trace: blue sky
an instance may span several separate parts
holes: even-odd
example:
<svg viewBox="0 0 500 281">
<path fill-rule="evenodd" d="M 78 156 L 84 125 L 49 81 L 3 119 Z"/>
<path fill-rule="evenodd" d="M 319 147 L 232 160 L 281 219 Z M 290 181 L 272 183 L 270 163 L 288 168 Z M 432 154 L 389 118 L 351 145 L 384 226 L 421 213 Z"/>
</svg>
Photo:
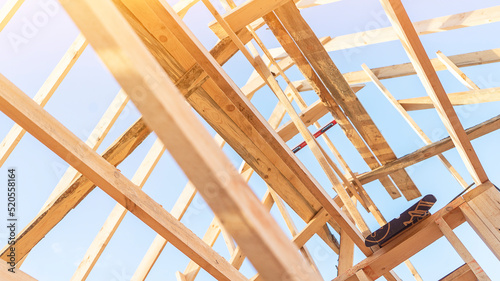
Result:
<svg viewBox="0 0 500 281">
<path fill-rule="evenodd" d="M 12 20 L 0 34 L 0 72 L 31 97 L 35 94 L 77 35 L 78 31 L 62 8 L 53 5 L 54 0 L 27 0 Z M 116 203 L 99 189 L 95 190 L 43 239 L 30 254 L 22 269 L 40 280 L 69 280 L 95 236 Z M 89 46 L 68 75 L 45 108 L 80 138 L 86 139 L 120 88 Z M 8 167 L 17 167 L 19 179 L 20 226 L 25 226 L 38 212 L 67 167 L 66 163 L 27 133 L 0 171 L 0 179 L 5 179 Z M 129 280 L 156 234 L 133 215 L 128 214 L 87 280 Z M 343 35 L 372 28 L 389 26 L 378 1 L 358 0 L 344 0 L 327 5 L 303 10 L 302 14 L 310 24 L 318 37 Z M 420 140 L 372 83 L 368 83 L 357 95 L 395 152 L 400 157 L 424 145 Z M 420 36 L 430 58 L 439 50 L 448 55 L 498 48 L 500 40 L 497 35 L 500 23 L 486 25 Z M 329 54 L 342 72 L 359 71 L 363 62 L 371 68 L 409 62 L 399 41 L 395 41 L 357 48 L 351 52 L 336 51 Z M 423 194 L 433 194 L 439 199 L 432 211 L 442 207 L 460 192 L 461 188 L 436 157 L 406 169 Z M 169 211 L 173 205 L 188 179 L 166 152 L 143 189 Z M 410 258 L 424 280 L 437 280 L 464 263 L 444 238 Z M 424 0 L 420 1 L 403 1 L 412 20 L 417 21 L 499 5 L 499 1 Z M 465 223 L 455 231 L 492 280 L 500 280 L 499 263 L 469 226 Z M 471 142 L 493 184 L 500 182 L 497 161 L 500 157 L 498 146 L 499 131 Z M 175 280 L 174 271 L 183 271 L 189 259 L 169 244 L 165 249 L 150 274 L 148 280 Z M 184 19 L 208 50 L 215 45 L 217 39 L 206 26 L 212 19 L 207 9 L 199 2 L 188 13 Z M 386 218 L 390 220 L 413 203 L 402 199 L 392 200 L 377 181 L 364 186 Z M 181 221 L 202 237 L 212 219 L 212 212 L 198 195 Z M 307 244 L 326 281 L 336 277 L 337 255 L 326 249 L 321 240 L 314 236 Z M 460 118 L 466 128 L 498 115 L 498 102 L 473 106 L 455 107 Z M 335 126 L 328 134 L 353 170 L 362 173 L 369 169 L 339 128 Z M 397 99 L 427 95 L 417 77 L 410 76 L 382 81 Z M 482 88 L 500 87 L 500 69 L 498 64 L 464 68 L 464 72 Z M 435 110 L 410 112 L 418 124 L 435 141 L 448 136 Z M 129 103 L 98 151 L 102 152 L 108 146 L 140 116 L 134 106 Z M 252 70 L 251 65 L 238 53 L 224 68 L 239 86 L 243 86 Z M 156 138 L 151 135 L 119 168 L 130 179 Z M 297 155 L 330 194 L 334 194 L 327 179 L 309 149 L 303 149 Z M 252 100 L 264 117 L 269 116 L 277 101 L 269 89 L 261 89 Z M 447 93 L 467 90 L 450 73 L 442 70 L 439 75 Z M 466 180 L 472 182 L 457 152 L 453 149 L 444 154 Z M 266 186 L 256 174 L 249 183 L 259 198 L 263 196 Z M 258 33 L 270 49 L 279 46 L 270 31 L 263 28 Z M 0 113 L 0 138 L 4 137 L 14 123 L 4 115 Z M 403 264 L 395 269 L 402 280 L 413 280 L 408 270 Z M 39 20 L 39 24 L 21 41 L 13 39 L 23 34 L 23 28 Z M 228 146 L 223 149 L 237 167 L 242 159 Z M 223 241 L 219 239 L 214 248 L 225 257 L 229 257 Z M 371 229 L 375 230 L 378 226 L 373 218 L 360 209 Z M 256 272 L 246 261 L 241 271 L 250 278 Z M 303 79 L 295 67 L 286 72 L 292 80 Z M 309 105 L 318 98 L 314 92 L 305 92 L 304 97 Z M 274 207 L 272 213 L 288 235 L 285 224 Z M 214 280 L 207 272 L 201 271 L 197 280 Z M 292 148 L 303 140 L 298 135 L 287 143 Z M 7 232 L 0 227 L 0 243 L 6 244 Z M 305 223 L 293 214 L 299 230 Z M 319 120 L 322 125 L 332 120 L 331 115 Z M 362 260 L 364 256 L 356 250 L 355 262 Z M 0 210 L 5 210 L 5 199 L 0 199 Z M 0 6 L 7 1 L 0 0 Z"/>
</svg>

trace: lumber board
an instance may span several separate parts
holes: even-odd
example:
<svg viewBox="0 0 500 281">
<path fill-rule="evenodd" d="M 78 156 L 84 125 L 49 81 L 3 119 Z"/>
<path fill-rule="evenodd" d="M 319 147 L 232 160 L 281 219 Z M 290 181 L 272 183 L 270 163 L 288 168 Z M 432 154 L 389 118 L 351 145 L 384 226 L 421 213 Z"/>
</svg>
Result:
<svg viewBox="0 0 500 281">
<path fill-rule="evenodd" d="M 393 106 L 402 116 L 405 120 L 426 145 L 428 145 L 432 143 L 431 139 L 427 136 L 408 113 L 404 107 L 395 99 L 389 91 L 382 83 L 364 63 L 362 67 L 365 71 L 370 77 L 375 84 Z M 469 185 L 461 176 L 451 164 L 442 154 L 438 154 L 437 156 L 452 175 L 460 184 L 464 189 Z"/>
<path fill-rule="evenodd" d="M 203 242 L 192 232 L 178 221 L 159 204 L 142 191 L 122 174 L 115 167 L 94 151 L 26 95 L 3 77 L 1 77 L 0 110 L 24 128 L 32 135 L 76 169 L 119 203 L 125 207 L 145 223 L 159 233 L 170 239 L 175 246 L 191 258 L 199 261 L 210 274 L 221 280 L 247 280 L 226 261 Z M 85 15 L 90 16 L 90 12 Z"/>
<path fill-rule="evenodd" d="M 355 95 L 342 75 L 335 65 L 317 37 L 309 26 L 293 3 L 289 2 L 274 11 L 281 22 L 320 78 L 324 83 L 329 92 L 320 92 L 320 99 L 329 105 L 338 104 L 374 153 L 382 165 L 397 158 L 392 151 L 379 130 Z M 409 176 L 403 169 L 395 172 L 392 178 L 407 200 L 411 200 L 420 196 L 420 193 Z M 289 46 L 294 46 L 290 43 L 283 45 L 289 54 Z M 306 72 L 305 76 L 310 78 L 311 74 Z M 297 66 L 304 67 L 302 63 Z"/>
<path fill-rule="evenodd" d="M 99 148 L 102 142 L 116 121 L 130 99 L 123 90 L 120 90 L 108 108 L 103 115 L 94 129 L 90 134 L 86 142 L 87 145 L 95 151 Z M 80 175 L 76 170 L 69 166 L 68 168 L 59 181 L 49 196 L 42 208 L 43 209 L 52 201 L 58 197 L 72 182 L 77 177 Z"/>
<path fill-rule="evenodd" d="M 496 87 L 494 88 L 482 89 L 451 93 L 447 95 L 450 101 L 452 106 L 456 106 L 500 101 L 500 87 Z M 434 109 L 434 104 L 429 96 L 422 97 L 413 98 L 398 100 L 398 101 L 402 106 L 405 110 L 410 111 L 428 109 Z"/>
<path fill-rule="evenodd" d="M 403 5 L 400 0 L 381 0 L 382 5 L 397 34 L 425 89 L 432 100 L 437 112 L 446 128 L 470 174 L 477 185 L 486 182 L 488 178 L 484 169 L 469 139 L 468 139 L 464 129 L 437 75 L 425 50 Z"/>
<path fill-rule="evenodd" d="M 425 146 L 411 153 L 410 153 L 371 171 L 361 174 L 357 178 L 363 185 L 374 180 L 395 170 L 407 167 L 442 153 L 455 147 L 450 137 L 448 137 Z M 494 131 L 500 129 L 500 114 L 484 122 L 470 128 L 465 131 L 469 139 L 472 140 L 478 138 Z"/>
<path fill-rule="evenodd" d="M 8 0 L 2 7 L 0 10 L 0 32 L 2 31 L 9 22 L 20 7 L 24 2 L 24 0 Z"/>
</svg>

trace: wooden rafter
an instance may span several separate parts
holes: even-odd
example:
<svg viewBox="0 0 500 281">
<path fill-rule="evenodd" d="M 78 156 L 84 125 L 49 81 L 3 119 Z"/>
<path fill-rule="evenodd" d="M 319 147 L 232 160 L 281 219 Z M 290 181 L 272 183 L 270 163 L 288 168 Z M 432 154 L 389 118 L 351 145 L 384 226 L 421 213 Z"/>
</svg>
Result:
<svg viewBox="0 0 500 281">
<path fill-rule="evenodd" d="M 0 10 L 0 32 L 1 32 L 11 19 L 20 7 L 24 2 L 24 0 L 8 0 L 2 7 Z"/>
<path fill-rule="evenodd" d="M 462 92 L 451 93 L 447 95 L 450 101 L 452 106 L 456 106 L 463 105 L 483 103 L 491 102 L 500 101 L 500 88 L 496 88 L 482 89 L 477 90 L 473 90 Z M 397 101 L 402 105 L 405 110 L 410 111 L 417 110 L 430 109 L 435 108 L 432 99 L 428 96 L 424 96 L 426 97 L 411 98 Z"/>
<path fill-rule="evenodd" d="M 380 0 L 398 36 L 414 67 L 416 72 L 425 88 L 454 143 L 466 166 L 473 179 L 478 185 L 489 180 L 466 134 L 438 77 L 436 72 L 431 63 L 410 19 L 407 14 L 400 0 Z"/>
</svg>

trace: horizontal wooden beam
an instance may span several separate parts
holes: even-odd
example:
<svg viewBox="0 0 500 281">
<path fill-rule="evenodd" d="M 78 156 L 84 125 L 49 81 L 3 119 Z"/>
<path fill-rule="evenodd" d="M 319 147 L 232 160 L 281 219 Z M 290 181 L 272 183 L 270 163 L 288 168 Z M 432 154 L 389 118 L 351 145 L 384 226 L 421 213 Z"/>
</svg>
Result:
<svg viewBox="0 0 500 281">
<path fill-rule="evenodd" d="M 222 16 L 232 30 L 238 32 L 246 26 L 282 5 L 286 3 L 291 0 L 249 0 Z M 228 36 L 217 20 L 209 24 L 210 29 L 220 38 Z"/>
<path fill-rule="evenodd" d="M 412 165 L 442 153 L 455 147 L 450 137 L 448 137 L 441 140 L 425 146 L 411 153 L 397 159 L 371 171 L 362 174 L 357 177 L 362 184 L 365 184 L 396 170 L 405 168 Z M 466 130 L 469 140 L 472 140 L 478 138 L 494 131 L 500 129 L 500 115 L 499 115 Z"/>
<path fill-rule="evenodd" d="M 461 92 L 451 93 L 447 95 L 450 101 L 453 106 L 465 105 L 491 102 L 500 101 L 500 87 L 486 89 L 474 90 Z M 434 108 L 433 102 L 429 96 L 422 97 L 398 100 L 405 110 L 410 111 L 417 110 L 430 109 Z"/>
</svg>

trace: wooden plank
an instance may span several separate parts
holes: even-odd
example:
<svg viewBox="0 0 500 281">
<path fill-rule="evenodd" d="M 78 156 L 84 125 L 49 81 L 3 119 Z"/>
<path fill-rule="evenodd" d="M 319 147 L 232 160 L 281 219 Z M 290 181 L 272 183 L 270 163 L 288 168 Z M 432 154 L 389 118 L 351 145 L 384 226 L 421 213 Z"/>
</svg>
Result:
<svg viewBox="0 0 500 281">
<path fill-rule="evenodd" d="M 419 35 L 422 35 L 489 23 L 490 21 L 495 22 L 500 20 L 500 5 L 488 8 L 447 16 L 422 21 L 413 23 Z M 342 50 L 346 50 L 350 48 L 376 43 L 386 42 L 399 39 L 391 26 L 381 29 L 371 30 L 345 35 L 337 36 L 325 43 L 325 47 L 328 52 Z M 500 57 L 500 49 L 494 49 L 452 56 L 448 57 L 459 67 L 463 67 L 495 62 L 499 61 Z M 415 70 L 410 63 L 378 68 L 372 70 L 381 79 L 385 79 L 416 74 Z M 270 50 L 276 59 L 281 59 L 280 66 L 285 70 L 289 68 L 294 64 L 293 60 L 288 57 L 286 52 L 281 48 Z M 371 81 L 362 70 L 343 74 L 349 84 L 363 83 Z M 254 79 L 248 81 L 244 88 L 250 92 L 255 91 L 264 86 L 265 82 L 259 77 L 255 76 Z M 447 67 L 436 58 L 431 61 L 436 71 L 445 70 Z"/>
<path fill-rule="evenodd" d="M 381 0 L 382 5 L 387 15 L 400 39 L 405 50 L 428 94 L 431 98 L 437 111 L 453 141 L 469 172 L 477 185 L 487 181 L 488 178 L 466 134 L 436 73 L 415 30 L 400 0 Z"/>
<path fill-rule="evenodd" d="M 65 2 L 63 6 L 92 43 L 93 47 L 124 89 L 152 128 L 177 162 L 196 187 L 209 206 L 242 248 L 256 268 L 269 280 L 287 276 L 292 280 L 316 280 L 320 278 L 310 269 L 298 253 L 296 248 L 287 238 L 268 212 L 266 212 L 251 190 L 215 143 L 186 103 L 182 95 L 111 1 L 86 0 L 77 2 Z M 170 6 L 151 1 L 146 1 L 151 8 L 159 6 L 164 8 L 152 10 L 165 14 L 165 23 L 214 81 L 223 90 L 232 91 L 232 83 L 225 76 L 222 69 L 194 37 L 180 20 Z M 238 277 L 229 278 L 225 275 L 236 270 L 227 263 L 227 273 L 217 269 L 218 265 L 213 264 L 214 260 L 199 259 L 196 252 L 185 250 L 190 258 L 195 258 L 210 273 L 216 277 L 231 280 Z M 176 246 L 178 238 L 165 235 Z M 201 242 L 209 252 L 214 253 L 205 243 Z M 121 51 L 110 53 L 109 48 Z M 219 261 L 219 265 L 226 266 L 225 262 Z M 172 139 L 172 135 L 179 136 Z"/>
<path fill-rule="evenodd" d="M 467 264 L 463 265 L 444 277 L 439 280 L 440 281 L 467 281 L 476 279 L 477 281 L 476 277 Z"/>
<path fill-rule="evenodd" d="M 307 241 L 316 233 L 317 233 L 320 228 L 325 225 L 326 222 L 330 216 L 323 208 L 304 228 L 304 229 L 294 236 L 292 240 L 295 245 L 300 248 L 304 246 Z M 258 273 L 249 280 L 262 280 L 262 276 Z"/>
<path fill-rule="evenodd" d="M 40 211 L 37 215 L 23 230 L 19 232 L 16 238 L 16 254 L 20 260 L 58 223 L 80 202 L 85 198 L 88 193 L 92 191 L 95 186 L 92 182 L 82 175 L 75 179 L 72 183 L 65 191 L 61 193 L 57 199 L 52 201 L 47 207 Z M 104 152 L 102 156 L 106 161 L 115 166 L 119 165 L 123 160 L 135 150 L 150 133 L 145 123 L 140 118 L 109 147 Z M 2 248 L 1 255 L 2 259 L 7 260 L 7 247 Z"/>
<path fill-rule="evenodd" d="M 260 18 L 264 15 L 270 12 L 289 1 L 290 0 L 249 0 L 222 16 L 233 31 L 239 31 L 251 23 Z M 221 26 L 219 22 L 216 21 L 209 24 L 210 29 L 220 38 L 228 36 L 227 32 Z"/>
<path fill-rule="evenodd" d="M 330 216 L 326 210 L 325 209 L 321 209 L 318 213 L 306 226 L 303 230 L 302 230 L 295 236 L 294 237 L 292 241 L 299 247 L 301 247 L 317 232 L 319 228 L 323 226 L 329 218 Z"/>
<path fill-rule="evenodd" d="M 463 105 L 484 103 L 491 102 L 500 101 L 500 87 L 495 87 L 497 88 L 493 88 L 474 90 L 459 92 L 451 93 L 447 95 L 450 101 L 452 106 L 458 106 Z M 411 98 L 407 99 L 399 100 L 398 101 L 404 109 L 408 111 L 428 109 L 433 109 L 434 105 L 431 98 L 428 95 L 423 97 Z"/>
<path fill-rule="evenodd" d="M 463 28 L 476 26 L 500 21 L 500 6 L 494 6 L 486 8 L 450 15 L 420 21 L 414 23 L 415 29 L 418 35 L 423 35 L 436 33 Z M 325 49 L 329 52 L 343 50 L 380 43 L 398 40 L 398 36 L 392 27 L 385 27 L 383 28 L 368 30 L 350 34 L 336 36 L 329 42 L 325 45 Z M 271 50 L 273 54 L 279 54 L 275 59 L 284 59 L 286 56 L 282 48 L 276 48 Z M 355 50 L 344 51 L 346 55 L 355 54 L 359 52 Z M 385 19 L 377 18 L 378 21 L 385 21 Z"/>
<path fill-rule="evenodd" d="M 95 151 L 98 149 L 107 134 L 123 110 L 129 100 L 127 95 L 121 89 L 116 97 L 103 115 L 98 123 L 87 139 L 86 144 Z M 66 193 L 71 186 L 81 175 L 77 170 L 70 166 L 65 172 L 55 187 L 42 207 L 41 211 L 46 210 L 53 200 L 58 200 L 62 194 Z M 28 254 L 28 253 L 19 261 L 18 266 L 21 266 Z M 64 212 L 65 215 L 68 212 Z"/>
<path fill-rule="evenodd" d="M 222 280 L 246 280 L 244 277 L 193 233 L 174 218 L 158 204 L 118 171 L 115 167 L 90 148 L 54 118 L 7 80 L 1 76 L 0 108 L 3 112 L 63 159 L 78 170 L 87 178 L 93 182 L 114 199 L 127 208 L 135 215 L 153 229 L 171 240 L 176 247 L 191 258 L 200 261 L 209 273 Z M 106 15 L 113 19 L 108 10 Z M 91 16 L 90 10 L 85 16 Z"/>
<path fill-rule="evenodd" d="M 485 186 L 484 190 L 478 187 L 472 190 L 468 193 L 464 195 L 469 205 L 481 219 L 498 241 L 500 241 L 500 192 L 494 185 L 490 183 L 489 186 Z M 475 194 L 474 191 L 479 191 Z"/>
<path fill-rule="evenodd" d="M 320 93 L 320 97 L 322 101 L 328 104 L 337 104 L 344 110 L 345 114 L 351 121 L 354 126 L 383 165 L 384 164 L 397 158 L 396 157 L 380 132 L 335 65 L 305 20 L 304 20 L 295 6 L 290 2 L 275 10 L 276 14 L 286 29 L 325 85 L 329 92 Z M 394 173 L 393 179 L 407 200 L 411 200 L 420 196 L 420 193 L 406 172 L 402 170 Z M 292 45 L 288 44 L 283 47 L 285 48 Z"/>
<path fill-rule="evenodd" d="M 365 184 L 374 180 L 395 170 L 407 167 L 442 153 L 450 149 L 454 148 L 454 144 L 450 137 L 448 137 L 441 140 L 425 146 L 413 152 L 388 163 L 381 167 L 362 174 L 357 177 L 362 184 Z M 499 115 L 466 130 L 466 134 L 470 140 L 478 138 L 494 131 L 500 129 L 500 115 Z"/>
<path fill-rule="evenodd" d="M 63 56 L 49 76 L 33 98 L 36 102 L 42 106 L 45 106 L 56 90 L 85 49 L 88 43 L 81 33 L 75 40 Z M 24 135 L 26 131 L 16 124 L 15 124 L 4 139 L 0 144 L 0 167 L 3 165 L 11 153 Z"/>
<path fill-rule="evenodd" d="M 440 51 L 437 51 L 436 54 L 438 58 L 446 67 L 452 74 L 458 80 L 464 85 L 471 90 L 479 90 L 480 88 L 454 63 L 445 55 Z"/>
<path fill-rule="evenodd" d="M 24 0 L 8 0 L 2 7 L 0 10 L 0 32 L 1 32 L 11 19 L 13 16 L 24 2 Z"/>
<path fill-rule="evenodd" d="M 179 0 L 174 6 L 173 4 L 173 8 L 179 16 L 179 17 L 183 18 L 186 14 L 188 10 L 196 4 L 200 0 Z"/>
<path fill-rule="evenodd" d="M 214 217 L 214 221 L 210 225 L 204 236 L 205 241 L 213 246 L 218 236 L 219 231 Z M 192 281 L 195 279 L 201 268 L 194 261 L 190 261 L 183 273 L 188 281 Z M 245 258 L 244 254 L 242 252 L 240 247 L 237 247 L 231 257 L 230 262 L 235 268 L 239 269 L 241 266 Z M 269 211 L 274 203 L 269 190 L 265 194 L 262 203 L 266 210 Z M 246 174 L 243 174 L 244 177 L 250 175 Z M 138 280 L 132 279 L 136 281 Z"/>
<path fill-rule="evenodd" d="M 362 67 L 377 87 L 384 95 L 393 106 L 402 116 L 405 120 L 410 126 L 426 145 L 432 144 L 432 140 L 428 137 L 407 112 L 405 108 L 399 103 L 389 91 L 375 75 L 364 63 Z M 464 189 L 469 185 L 460 175 L 447 159 L 441 154 L 438 154 L 437 156 L 445 166 Z"/>
<path fill-rule="evenodd" d="M 474 273 L 478 280 L 485 281 L 490 279 L 483 270 L 467 249 L 446 222 L 445 222 L 443 218 L 439 218 L 435 221 L 441 231 L 456 251 L 464 261 L 471 269 Z"/>
<path fill-rule="evenodd" d="M 295 44 L 287 31 L 276 16 L 271 13 L 263 17 L 268 25 L 280 43 L 294 59 L 300 67 L 298 68 L 309 81 L 310 85 L 314 88 L 318 95 L 328 98 L 329 94 L 328 91 L 321 80 L 316 74 L 305 58 L 302 53 Z M 348 138 L 371 169 L 381 166 L 361 137 L 335 101 L 330 98 L 326 103 L 323 99 L 322 101 L 332 114 Z M 386 177 L 381 179 L 381 182 L 393 199 L 401 196 L 399 192 L 390 179 Z"/>
<path fill-rule="evenodd" d="M 126 208 L 119 204 L 117 204 L 113 209 L 89 247 L 86 252 L 76 271 L 74 273 L 71 280 L 86 280 L 92 269 L 116 231 L 118 227 L 124 218 L 127 212 Z M 131 181 L 141 189 L 142 188 L 160 159 L 165 149 L 162 143 L 157 139 L 134 175 Z"/>
</svg>

